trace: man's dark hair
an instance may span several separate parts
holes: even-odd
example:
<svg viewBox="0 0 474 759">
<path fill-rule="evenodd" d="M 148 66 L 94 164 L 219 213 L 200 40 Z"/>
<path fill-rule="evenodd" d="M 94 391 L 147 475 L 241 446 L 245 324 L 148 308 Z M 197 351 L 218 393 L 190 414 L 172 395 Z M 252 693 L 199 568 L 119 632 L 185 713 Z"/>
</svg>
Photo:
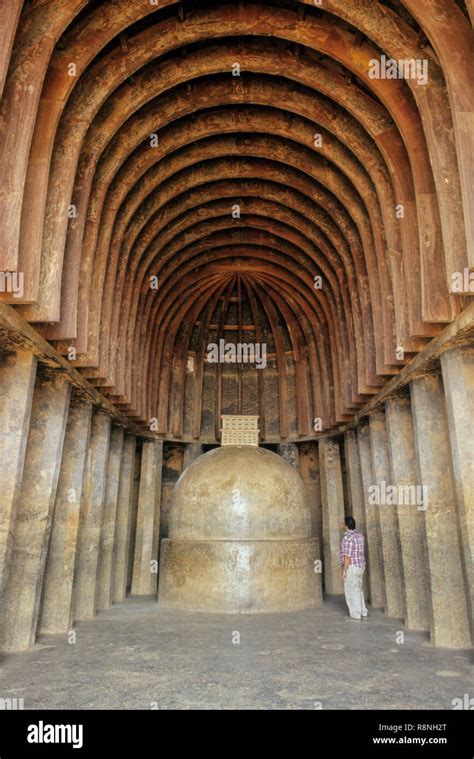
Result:
<svg viewBox="0 0 474 759">
<path fill-rule="evenodd" d="M 344 522 L 345 520 L 345 524 L 350 530 L 354 530 L 356 526 L 356 522 L 354 518 L 351 516 L 346 516 Z"/>
</svg>

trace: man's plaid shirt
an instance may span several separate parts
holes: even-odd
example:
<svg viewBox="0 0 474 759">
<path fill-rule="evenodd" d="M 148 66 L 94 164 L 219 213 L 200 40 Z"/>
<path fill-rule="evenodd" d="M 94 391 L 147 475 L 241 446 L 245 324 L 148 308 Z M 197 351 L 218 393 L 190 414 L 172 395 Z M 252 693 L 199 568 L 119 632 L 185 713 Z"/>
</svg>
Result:
<svg viewBox="0 0 474 759">
<path fill-rule="evenodd" d="M 341 565 L 344 565 L 344 556 L 349 556 L 351 564 L 361 568 L 365 567 L 365 543 L 363 534 L 356 529 L 354 530 L 347 530 L 344 535 L 341 545 L 340 558 Z"/>
</svg>

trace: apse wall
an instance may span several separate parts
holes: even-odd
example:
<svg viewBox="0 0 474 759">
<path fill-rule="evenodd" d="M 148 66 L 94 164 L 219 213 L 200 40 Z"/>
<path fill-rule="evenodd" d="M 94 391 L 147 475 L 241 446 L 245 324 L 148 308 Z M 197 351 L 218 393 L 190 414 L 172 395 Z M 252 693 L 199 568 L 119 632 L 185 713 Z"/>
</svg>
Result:
<svg viewBox="0 0 474 759">
<path fill-rule="evenodd" d="M 28 650 L 41 633 L 62 633 L 130 594 L 157 596 L 159 539 L 165 535 L 170 492 L 176 475 L 203 445 L 218 444 L 221 413 L 259 415 L 262 444 L 275 444 L 300 467 L 310 501 L 313 535 L 321 539 L 325 593 L 342 593 L 337 566 L 342 512 L 353 512 L 366 535 L 369 557 L 368 591 L 371 604 L 413 629 L 428 631 L 435 646 L 467 647 L 471 638 L 474 471 L 471 428 L 474 419 L 473 278 L 470 129 L 472 90 L 468 63 L 472 47 L 472 3 L 452 0 L 331 0 L 275 3 L 120 0 L 12 0 L 2 7 L 0 58 L 0 450 L 2 464 L 0 496 L 0 649 Z M 209 360 L 210 346 L 221 342 L 265 346 L 266 365 Z M 420 62 L 395 79 L 381 73 L 387 60 Z M 427 488 L 428 501 L 416 501 L 417 488 Z M 393 501 L 386 502 L 387 486 L 397 489 Z"/>
</svg>

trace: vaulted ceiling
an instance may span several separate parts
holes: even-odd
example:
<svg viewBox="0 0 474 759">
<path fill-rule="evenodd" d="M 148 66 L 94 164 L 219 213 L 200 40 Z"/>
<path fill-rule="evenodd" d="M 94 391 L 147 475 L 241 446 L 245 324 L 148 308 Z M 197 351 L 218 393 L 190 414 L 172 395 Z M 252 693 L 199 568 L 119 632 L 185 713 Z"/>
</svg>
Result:
<svg viewBox="0 0 474 759">
<path fill-rule="evenodd" d="M 23 292 L 0 294 L 128 417 L 171 439 L 215 439 L 221 413 L 258 413 L 265 439 L 303 439 L 347 421 L 434 336 L 463 309 L 471 296 L 453 291 L 453 274 L 474 267 L 469 189 L 471 169 L 468 137 L 473 92 L 466 62 L 472 52 L 472 1 L 436 0 L 330 0 L 298 2 L 176 2 L 172 0 L 34 0 L 24 3 L 11 0 L 3 10 L 0 188 L 0 271 L 24 274 Z M 266 344 L 268 359 L 266 368 L 208 363 L 208 343 L 237 340 Z M 371 61 L 382 57 L 428 61 L 429 80 L 371 78 Z"/>
</svg>

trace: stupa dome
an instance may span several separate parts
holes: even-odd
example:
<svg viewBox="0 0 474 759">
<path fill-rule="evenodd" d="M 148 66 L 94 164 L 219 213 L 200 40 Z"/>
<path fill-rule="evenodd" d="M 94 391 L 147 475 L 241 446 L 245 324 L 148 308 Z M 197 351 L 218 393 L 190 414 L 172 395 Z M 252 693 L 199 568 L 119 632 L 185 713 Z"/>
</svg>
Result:
<svg viewBox="0 0 474 759">
<path fill-rule="evenodd" d="M 253 446 L 225 446 L 213 450 L 201 456 L 188 466 L 176 484 L 172 500 L 169 521 L 169 535 L 170 539 L 209 540 L 266 540 L 308 538 L 311 534 L 311 523 L 304 484 L 296 469 L 290 465 L 280 456 L 265 449 Z"/>
</svg>

